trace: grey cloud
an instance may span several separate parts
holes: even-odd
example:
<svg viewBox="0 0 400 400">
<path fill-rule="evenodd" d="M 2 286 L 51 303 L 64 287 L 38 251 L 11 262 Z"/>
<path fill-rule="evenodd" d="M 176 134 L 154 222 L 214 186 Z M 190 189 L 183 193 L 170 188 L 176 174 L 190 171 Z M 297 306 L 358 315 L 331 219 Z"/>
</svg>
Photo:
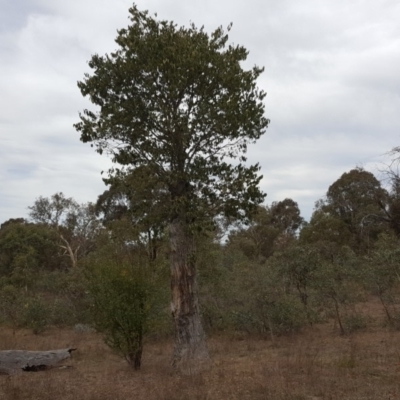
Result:
<svg viewBox="0 0 400 400">
<path fill-rule="evenodd" d="M 249 163 L 259 162 L 263 172 L 262 189 L 268 193 L 267 203 L 290 196 L 300 204 L 304 216 L 309 217 L 315 202 L 341 174 L 357 165 L 363 165 L 374 172 L 387 151 L 399 144 L 400 120 L 400 78 L 398 72 L 400 65 L 399 47 L 400 43 L 400 3 L 396 0 L 327 0 L 235 1 L 231 2 L 167 0 L 148 0 L 139 4 L 139 8 L 158 13 L 159 18 L 173 20 L 179 25 L 186 25 L 191 21 L 209 31 L 233 22 L 230 40 L 247 48 L 250 52 L 246 67 L 266 66 L 258 85 L 268 92 L 266 100 L 266 116 L 272 120 L 265 136 L 249 150 Z M 128 9 L 133 3 L 129 0 L 73 0 L 61 2 L 52 0 L 0 0 L 0 121 L 0 183 L 4 189 L 0 204 L 0 220 L 26 215 L 26 209 L 39 195 L 48 196 L 60 190 L 82 202 L 95 199 L 104 189 L 100 173 L 110 167 L 109 158 L 97 155 L 89 146 L 81 144 L 72 124 L 78 121 L 78 112 L 91 105 L 80 94 L 76 84 L 89 69 L 87 63 L 93 53 L 103 54 L 114 50 L 117 30 L 128 25 Z"/>
</svg>

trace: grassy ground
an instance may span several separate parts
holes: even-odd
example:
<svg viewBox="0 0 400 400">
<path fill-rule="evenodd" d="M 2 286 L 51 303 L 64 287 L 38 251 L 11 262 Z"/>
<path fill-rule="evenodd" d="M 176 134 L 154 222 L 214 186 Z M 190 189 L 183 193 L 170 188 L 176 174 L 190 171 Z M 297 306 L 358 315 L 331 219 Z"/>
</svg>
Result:
<svg viewBox="0 0 400 400">
<path fill-rule="evenodd" d="M 365 331 L 346 336 L 340 336 L 330 323 L 310 328 L 297 335 L 276 338 L 272 341 L 241 335 L 229 335 L 210 338 L 209 343 L 213 364 L 209 370 L 196 376 L 183 377 L 176 374 L 168 367 L 172 348 L 170 342 L 146 343 L 142 370 L 136 373 L 121 359 L 111 352 L 102 342 L 101 337 L 93 333 L 77 333 L 70 330 L 50 330 L 36 336 L 26 331 L 13 332 L 5 328 L 0 328 L 0 349 L 46 350 L 54 348 L 77 347 L 72 359 L 66 362 L 74 368 L 25 374 L 18 376 L 0 376 L 0 400 L 55 400 L 107 400 L 144 399 L 148 400 L 227 399 L 316 400 L 400 399 L 400 333 L 382 327 L 379 305 L 374 301 L 364 305 L 364 312 L 375 314 L 376 322 Z"/>
</svg>

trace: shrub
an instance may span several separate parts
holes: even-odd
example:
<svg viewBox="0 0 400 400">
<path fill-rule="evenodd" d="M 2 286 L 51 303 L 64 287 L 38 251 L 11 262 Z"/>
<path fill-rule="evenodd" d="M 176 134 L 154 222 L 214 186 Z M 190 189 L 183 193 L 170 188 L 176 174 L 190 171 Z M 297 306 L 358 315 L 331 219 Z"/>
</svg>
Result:
<svg viewBox="0 0 400 400">
<path fill-rule="evenodd" d="M 94 262 L 88 269 L 89 290 L 93 301 L 92 306 L 96 329 L 104 334 L 105 343 L 124 356 L 130 365 L 136 369 L 140 369 L 143 346 L 143 338 L 149 332 L 152 316 L 157 303 L 157 273 L 145 262 L 143 266 L 138 262 L 117 261 Z"/>
<path fill-rule="evenodd" d="M 287 297 L 270 304 L 267 310 L 267 315 L 269 323 L 269 329 L 272 334 L 283 334 L 297 332 L 306 324 L 306 317 L 304 309 L 298 300 L 294 298 Z"/>
<path fill-rule="evenodd" d="M 268 302 L 266 298 L 256 301 L 246 309 L 235 310 L 230 313 L 230 317 L 232 321 L 233 327 L 237 330 L 244 331 L 248 333 L 270 334 L 272 338 L 276 335 L 292 333 L 300 331 L 307 321 L 304 309 L 296 297 L 288 297 Z"/>
<path fill-rule="evenodd" d="M 55 298 L 51 306 L 50 310 L 49 310 L 51 314 L 49 323 L 56 326 L 60 327 L 69 326 L 73 326 L 78 321 L 75 316 L 74 309 L 74 305 L 66 298 L 59 297 L 61 298 Z"/>
<path fill-rule="evenodd" d="M 6 322 L 11 323 L 14 329 L 16 328 L 17 324 L 18 315 L 21 308 L 21 300 L 20 291 L 12 285 L 8 284 L 3 286 L 0 290 L 0 322 Z"/>
<path fill-rule="evenodd" d="M 24 307 L 21 320 L 20 325 L 27 328 L 32 329 L 34 334 L 38 334 L 44 331 L 48 324 L 51 311 L 44 301 L 44 300 L 39 297 L 35 297 L 27 301 Z"/>
<path fill-rule="evenodd" d="M 367 321 L 366 317 L 360 314 L 357 314 L 354 313 L 347 315 L 343 318 L 344 328 L 346 333 L 351 333 L 362 330 L 367 328 Z"/>
</svg>

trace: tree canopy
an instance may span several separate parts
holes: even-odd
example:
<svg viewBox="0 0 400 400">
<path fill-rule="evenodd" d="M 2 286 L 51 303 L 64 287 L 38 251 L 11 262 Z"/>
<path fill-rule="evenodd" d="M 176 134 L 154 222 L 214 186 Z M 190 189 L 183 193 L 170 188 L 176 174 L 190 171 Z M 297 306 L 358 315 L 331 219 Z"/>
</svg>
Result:
<svg viewBox="0 0 400 400">
<path fill-rule="evenodd" d="M 318 201 L 309 225 L 302 231 L 302 238 L 308 241 L 319 241 L 323 240 L 340 245 L 348 244 L 358 251 L 363 251 L 372 244 L 371 239 L 376 240 L 378 234 L 386 229 L 386 215 L 385 210 L 388 203 L 388 194 L 373 174 L 361 168 L 356 168 L 345 173 L 330 186 L 324 199 Z"/>
<path fill-rule="evenodd" d="M 286 246 L 296 238 L 297 232 L 302 225 L 304 220 L 301 216 L 297 202 L 289 198 L 287 198 L 282 201 L 272 203 L 271 206 L 259 206 L 253 216 L 251 223 L 246 226 L 241 226 L 237 229 L 230 232 L 228 243 L 229 246 L 235 246 L 241 249 L 244 254 L 249 258 L 263 262 L 271 256 L 276 250 Z"/>
<path fill-rule="evenodd" d="M 32 273 L 41 269 L 50 270 L 55 269 L 60 263 L 57 242 L 57 238 L 54 232 L 44 225 L 29 223 L 22 218 L 8 220 L 1 225 L 0 234 L 0 275 L 8 275 L 23 271 Z"/>
<path fill-rule="evenodd" d="M 258 164 L 248 167 L 243 164 L 247 146 L 257 140 L 264 133 L 269 121 L 264 116 L 264 92 L 258 89 L 255 82 L 264 69 L 255 67 L 245 72 L 240 65 L 247 57 L 248 51 L 242 46 L 227 45 L 228 37 L 220 27 L 210 35 L 192 24 L 189 28 L 179 28 L 172 22 L 158 21 L 146 12 L 140 12 L 135 6 L 130 9 L 132 25 L 119 31 L 116 42 L 119 46 L 118 50 L 106 56 L 94 55 L 89 63 L 94 74 L 86 74 L 84 80 L 78 83 L 81 92 L 101 109 L 97 111 L 85 110 L 80 116 L 82 121 L 74 125 L 81 134 L 81 140 L 95 145 L 98 152 L 107 151 L 118 165 L 112 172 L 115 176 L 127 169 L 146 166 L 149 173 L 161 181 L 175 205 L 167 204 L 172 218 L 178 204 L 183 198 L 190 199 L 191 210 L 196 209 L 196 219 L 223 211 L 240 217 L 242 209 L 259 203 L 265 198 L 258 188 L 260 180 Z M 234 165 L 228 161 L 236 158 L 240 161 Z"/>
<path fill-rule="evenodd" d="M 50 198 L 40 196 L 30 208 L 30 218 L 36 223 L 43 224 L 54 230 L 59 238 L 59 247 L 63 249 L 70 259 L 72 267 L 76 267 L 79 259 L 88 254 L 94 248 L 94 239 L 101 229 L 100 221 L 96 217 L 94 211 L 94 207 L 91 203 L 79 205 L 73 198 L 67 198 L 62 192 L 53 194 Z"/>
</svg>

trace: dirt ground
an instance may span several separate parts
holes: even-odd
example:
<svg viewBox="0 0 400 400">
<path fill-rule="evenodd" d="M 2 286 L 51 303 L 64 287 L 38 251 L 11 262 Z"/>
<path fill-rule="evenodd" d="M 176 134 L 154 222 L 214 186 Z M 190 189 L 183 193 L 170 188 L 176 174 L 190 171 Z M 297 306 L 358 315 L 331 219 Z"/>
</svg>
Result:
<svg viewBox="0 0 400 400">
<path fill-rule="evenodd" d="M 113 400 L 140 399 L 153 400 L 220 399 L 323 400 L 400 399 L 400 332 L 391 330 L 382 326 L 381 313 L 378 302 L 372 301 L 362 306 L 362 311 L 375 317 L 375 322 L 365 330 L 346 336 L 340 336 L 332 323 L 311 327 L 299 334 L 268 339 L 239 334 L 220 335 L 209 338 L 209 346 L 212 357 L 212 364 L 208 370 L 193 376 L 182 376 L 173 371 L 169 364 L 172 348 L 171 340 L 145 343 L 142 368 L 138 373 L 131 369 L 126 362 L 108 349 L 97 333 L 78 333 L 68 329 L 51 329 L 40 335 L 34 335 L 27 331 L 18 331 L 14 334 L 10 329 L 0 327 L 0 349 L 48 350 L 57 348 L 74 347 L 78 349 L 67 362 L 72 368 L 68 369 L 26 373 L 16 376 L 0 376 L 0 400 L 11 400 L 81 400 Z"/>
</svg>

